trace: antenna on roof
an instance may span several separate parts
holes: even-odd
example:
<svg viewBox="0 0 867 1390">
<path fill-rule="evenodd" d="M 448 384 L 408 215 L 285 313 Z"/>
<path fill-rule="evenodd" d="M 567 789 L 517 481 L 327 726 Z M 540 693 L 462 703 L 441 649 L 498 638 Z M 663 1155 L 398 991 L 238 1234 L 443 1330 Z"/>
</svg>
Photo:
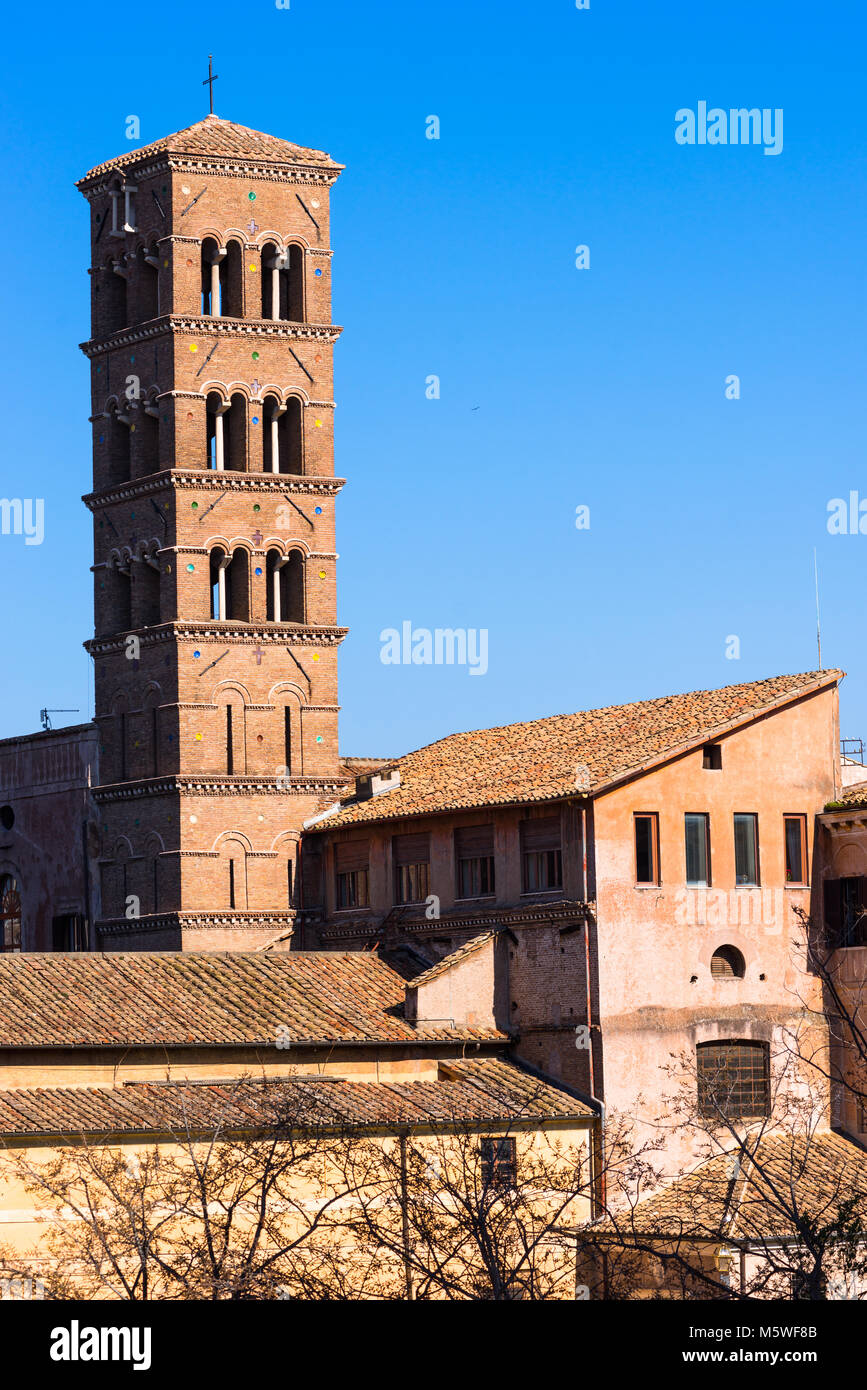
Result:
<svg viewBox="0 0 867 1390">
<path fill-rule="evenodd" d="M 814 565 L 815 585 L 816 601 L 817 623 L 818 670 L 822 672 L 821 636 L 819 598 L 819 588 L 817 558 L 816 548 L 814 546 Z"/>
<path fill-rule="evenodd" d="M 218 75 L 213 75 L 212 70 L 212 55 L 209 53 L 209 77 L 203 80 L 202 85 L 209 85 L 209 98 L 210 114 L 214 115 L 213 100 L 213 82 L 218 80 Z"/>
</svg>

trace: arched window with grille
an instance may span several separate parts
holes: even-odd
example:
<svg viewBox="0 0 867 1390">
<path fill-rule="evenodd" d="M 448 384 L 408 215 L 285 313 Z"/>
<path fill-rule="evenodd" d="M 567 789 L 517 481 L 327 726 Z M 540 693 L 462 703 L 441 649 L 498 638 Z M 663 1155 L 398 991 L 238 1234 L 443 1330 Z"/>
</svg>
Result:
<svg viewBox="0 0 867 1390">
<path fill-rule="evenodd" d="M 22 951 L 22 920 L 20 883 L 14 875 L 6 874 L 0 877 L 0 921 L 2 921 L 2 933 L 0 933 L 0 950 L 6 953 L 17 953 Z"/>
</svg>

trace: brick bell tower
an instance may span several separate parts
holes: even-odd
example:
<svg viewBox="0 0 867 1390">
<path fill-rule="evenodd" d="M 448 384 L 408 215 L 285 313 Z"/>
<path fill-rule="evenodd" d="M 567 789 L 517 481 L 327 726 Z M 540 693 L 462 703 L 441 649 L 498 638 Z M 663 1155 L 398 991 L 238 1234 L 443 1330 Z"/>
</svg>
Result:
<svg viewBox="0 0 867 1390">
<path fill-rule="evenodd" d="M 302 823 L 347 785 L 338 758 L 337 650 L 346 630 L 336 626 L 335 496 L 342 485 L 333 468 L 333 346 L 341 330 L 331 323 L 330 189 L 343 168 L 329 157 L 211 115 L 189 128 L 92 169 L 77 185 L 91 206 L 92 338 L 81 346 L 92 367 L 93 491 L 83 499 L 94 518 L 95 636 L 86 644 L 95 664 L 95 717 L 100 735 L 99 786 L 101 912 L 94 943 L 101 950 L 249 950 L 268 942 L 288 950 L 299 896 L 297 853 Z"/>
</svg>

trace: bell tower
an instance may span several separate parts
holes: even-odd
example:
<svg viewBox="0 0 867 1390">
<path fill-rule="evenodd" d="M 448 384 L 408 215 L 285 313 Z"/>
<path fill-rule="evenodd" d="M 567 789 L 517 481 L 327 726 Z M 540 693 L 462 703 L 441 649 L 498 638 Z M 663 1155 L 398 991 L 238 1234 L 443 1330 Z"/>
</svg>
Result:
<svg viewBox="0 0 867 1390">
<path fill-rule="evenodd" d="M 330 189 L 343 168 L 329 157 L 211 115 L 189 128 L 92 169 L 77 185 L 91 206 L 92 337 L 82 347 L 91 365 L 94 488 L 84 499 L 94 521 L 94 637 L 86 644 L 95 665 L 95 718 L 99 730 L 100 911 L 95 944 L 101 950 L 251 950 L 269 941 L 288 950 L 299 897 L 297 853 L 301 825 L 347 785 L 338 758 L 337 652 L 346 630 L 336 626 L 335 478 L 333 460 L 333 346 L 341 330 L 331 323 Z"/>
</svg>

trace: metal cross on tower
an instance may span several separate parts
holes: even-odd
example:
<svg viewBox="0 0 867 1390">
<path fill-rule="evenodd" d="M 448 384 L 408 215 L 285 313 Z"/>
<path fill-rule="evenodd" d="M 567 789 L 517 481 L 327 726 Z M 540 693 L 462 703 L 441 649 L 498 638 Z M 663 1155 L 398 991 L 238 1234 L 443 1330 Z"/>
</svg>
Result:
<svg viewBox="0 0 867 1390">
<path fill-rule="evenodd" d="M 202 85 L 209 85 L 209 96 L 210 114 L 214 114 L 213 101 L 213 82 L 218 80 L 218 75 L 213 75 L 212 68 L 212 55 L 209 54 L 209 77 L 202 82 Z"/>
</svg>

